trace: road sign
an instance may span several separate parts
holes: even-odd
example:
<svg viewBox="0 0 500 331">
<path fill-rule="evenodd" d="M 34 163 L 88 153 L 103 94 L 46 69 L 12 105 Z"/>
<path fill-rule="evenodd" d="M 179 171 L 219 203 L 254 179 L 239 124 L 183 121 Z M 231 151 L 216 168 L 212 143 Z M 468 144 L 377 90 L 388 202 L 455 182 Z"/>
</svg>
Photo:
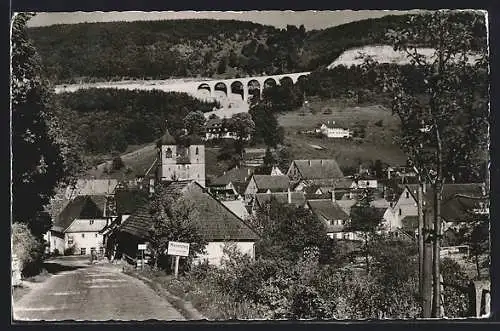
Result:
<svg viewBox="0 0 500 331">
<path fill-rule="evenodd" d="M 146 244 L 138 244 L 138 250 L 146 250 Z"/>
<path fill-rule="evenodd" d="M 190 244 L 189 243 L 179 242 L 170 241 L 168 244 L 167 254 L 170 255 L 187 257 L 189 254 L 189 248 Z"/>
</svg>

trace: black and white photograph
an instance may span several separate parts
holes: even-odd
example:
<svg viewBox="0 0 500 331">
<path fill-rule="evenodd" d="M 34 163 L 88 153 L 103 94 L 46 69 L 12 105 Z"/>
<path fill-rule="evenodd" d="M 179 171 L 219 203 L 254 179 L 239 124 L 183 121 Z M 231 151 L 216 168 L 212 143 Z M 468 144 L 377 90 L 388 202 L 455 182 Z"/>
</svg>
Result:
<svg viewBox="0 0 500 331">
<path fill-rule="evenodd" d="M 452 320 L 468 318 L 480 320 L 491 317 L 490 158 L 490 77 L 488 12 L 484 10 L 411 10 L 354 10 L 13 12 L 10 27 L 10 151 L 11 323 L 39 321 L 269 321 Z"/>
</svg>

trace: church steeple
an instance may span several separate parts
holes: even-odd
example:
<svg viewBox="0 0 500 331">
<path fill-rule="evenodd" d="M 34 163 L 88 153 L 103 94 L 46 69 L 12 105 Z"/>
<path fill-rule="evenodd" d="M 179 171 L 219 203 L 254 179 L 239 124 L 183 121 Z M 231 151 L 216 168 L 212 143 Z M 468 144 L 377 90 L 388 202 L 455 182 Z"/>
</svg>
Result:
<svg viewBox="0 0 500 331">
<path fill-rule="evenodd" d="M 174 145 L 176 144 L 176 140 L 175 139 L 169 132 L 167 124 L 167 121 L 165 121 L 165 132 L 163 136 L 161 137 L 160 141 L 161 145 Z"/>
</svg>

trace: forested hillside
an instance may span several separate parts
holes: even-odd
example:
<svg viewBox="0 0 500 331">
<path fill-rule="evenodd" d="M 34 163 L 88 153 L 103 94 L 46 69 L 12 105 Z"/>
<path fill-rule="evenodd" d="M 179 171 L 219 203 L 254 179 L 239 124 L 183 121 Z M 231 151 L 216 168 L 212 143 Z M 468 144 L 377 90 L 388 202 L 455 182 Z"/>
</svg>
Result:
<svg viewBox="0 0 500 331">
<path fill-rule="evenodd" d="M 130 78 L 145 79 L 164 79 L 172 77 L 212 77 L 256 75 L 313 70 L 332 62 L 346 49 L 359 46 L 387 43 L 385 36 L 387 31 L 404 25 L 414 15 L 397 15 L 354 22 L 322 30 L 305 31 L 304 27 L 288 26 L 284 30 L 249 22 L 230 20 L 181 20 L 91 23 L 30 28 L 29 33 L 43 61 L 46 72 L 53 82 L 57 83 L 84 80 L 104 80 Z M 456 13 L 456 19 L 468 23 L 477 40 L 476 47 L 484 47 L 486 38 L 484 18 L 478 14 Z M 419 36 L 414 43 L 426 46 L 426 36 Z M 416 20 L 427 20 L 426 15 L 417 15 Z"/>
<path fill-rule="evenodd" d="M 107 89 L 87 89 L 71 93 L 66 93 L 55 95 L 60 107 L 59 116 L 65 125 L 78 137 L 85 155 L 103 155 L 124 152 L 129 145 L 138 145 L 155 141 L 164 133 L 166 119 L 170 129 L 177 130 L 183 128 L 182 119 L 189 112 L 193 110 L 210 111 L 216 103 L 206 103 L 193 98 L 183 93 L 168 93 L 156 90 L 150 91 Z"/>
</svg>

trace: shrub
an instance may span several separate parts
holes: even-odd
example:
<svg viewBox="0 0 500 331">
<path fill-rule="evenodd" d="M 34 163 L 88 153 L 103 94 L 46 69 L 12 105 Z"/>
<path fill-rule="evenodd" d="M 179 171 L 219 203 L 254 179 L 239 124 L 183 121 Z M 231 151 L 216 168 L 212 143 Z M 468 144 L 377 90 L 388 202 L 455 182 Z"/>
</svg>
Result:
<svg viewBox="0 0 500 331">
<path fill-rule="evenodd" d="M 56 248 L 55 250 L 54 248 L 53 255 L 54 256 L 59 256 L 60 254 L 59 250 Z"/>
<path fill-rule="evenodd" d="M 14 223 L 12 226 L 12 252 L 16 254 L 20 262 L 20 268 L 23 276 L 31 276 L 37 274 L 41 269 L 44 250 L 44 244 L 33 235 L 27 225 L 22 223 Z"/>
<path fill-rule="evenodd" d="M 74 255 L 76 247 L 73 245 L 69 247 L 64 250 L 64 255 L 66 256 L 70 255 Z"/>
<path fill-rule="evenodd" d="M 380 120 L 376 122 L 375 121 L 374 125 L 379 127 L 383 127 L 383 120 Z"/>
</svg>

